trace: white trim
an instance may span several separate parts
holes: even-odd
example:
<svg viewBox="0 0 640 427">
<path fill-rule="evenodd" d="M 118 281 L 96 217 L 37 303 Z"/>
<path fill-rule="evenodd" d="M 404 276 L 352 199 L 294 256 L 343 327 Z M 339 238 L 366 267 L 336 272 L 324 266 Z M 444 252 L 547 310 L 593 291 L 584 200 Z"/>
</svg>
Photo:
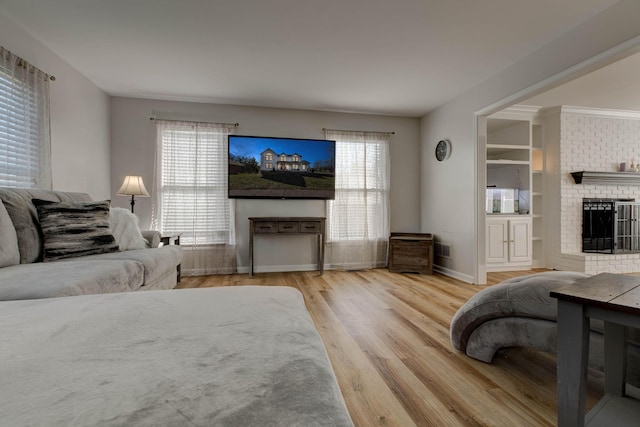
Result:
<svg viewBox="0 0 640 427">
<path fill-rule="evenodd" d="M 486 272 L 486 217 L 484 200 L 486 196 L 486 148 L 487 126 L 487 116 L 482 116 L 474 115 L 473 139 L 477 142 L 473 144 L 474 150 L 474 157 L 476 160 L 474 164 L 477 188 L 474 194 L 474 205 L 476 214 L 474 220 L 475 251 L 473 253 L 473 261 L 475 266 L 472 279 L 470 283 L 482 284 L 486 284 L 487 279 Z"/>
<path fill-rule="evenodd" d="M 506 108 L 496 113 L 490 115 L 489 118 L 507 119 L 524 120 L 531 120 L 537 113 L 542 107 L 541 106 L 525 105 L 516 104 Z"/>
<path fill-rule="evenodd" d="M 455 271 L 442 266 L 434 265 L 433 267 L 433 271 L 441 274 L 467 283 L 474 284 L 474 281 L 472 276 Z"/>
<path fill-rule="evenodd" d="M 565 113 L 585 115 L 598 117 L 628 119 L 640 120 L 640 111 L 626 110 L 604 109 L 586 107 L 572 106 L 563 106 L 561 108 L 561 113 Z"/>
<path fill-rule="evenodd" d="M 254 274 L 259 273 L 289 272 L 316 271 L 320 272 L 317 269 L 317 264 L 308 264 L 306 265 L 302 264 L 300 265 L 280 265 L 258 266 L 254 266 Z M 249 273 L 249 269 L 248 265 L 243 267 L 237 267 L 237 273 Z M 325 263 L 324 271 L 328 269 Z"/>
</svg>

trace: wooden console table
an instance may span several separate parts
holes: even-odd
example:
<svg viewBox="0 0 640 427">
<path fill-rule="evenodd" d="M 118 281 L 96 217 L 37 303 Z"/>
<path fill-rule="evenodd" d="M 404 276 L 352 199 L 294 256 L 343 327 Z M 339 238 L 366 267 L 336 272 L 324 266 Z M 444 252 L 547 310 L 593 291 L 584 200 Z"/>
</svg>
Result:
<svg viewBox="0 0 640 427">
<path fill-rule="evenodd" d="M 640 277 L 628 276 L 618 274 L 602 273 L 550 292 L 551 296 L 558 299 L 557 373 L 558 427 L 591 425 L 636 426 L 640 417 L 640 401 L 625 395 L 626 361 L 627 347 L 625 326 L 640 328 Z M 604 321 L 604 353 L 605 397 L 587 414 L 585 423 L 585 399 L 589 348 L 590 318 L 597 318 Z"/>
<path fill-rule="evenodd" d="M 250 217 L 249 254 L 249 260 L 250 264 L 249 271 L 249 277 L 253 277 L 254 267 L 254 237 L 257 234 L 272 235 L 313 235 L 317 236 L 317 259 L 318 269 L 323 275 L 324 263 L 325 235 L 325 225 L 326 219 L 323 217 Z"/>
</svg>

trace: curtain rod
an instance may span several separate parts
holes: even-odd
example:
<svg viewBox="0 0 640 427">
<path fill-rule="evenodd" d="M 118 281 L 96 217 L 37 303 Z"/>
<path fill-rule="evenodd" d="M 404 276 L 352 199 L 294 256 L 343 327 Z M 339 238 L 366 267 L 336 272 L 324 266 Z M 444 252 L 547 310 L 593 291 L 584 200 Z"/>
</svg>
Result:
<svg viewBox="0 0 640 427">
<path fill-rule="evenodd" d="M 55 76 L 44 72 L 34 65 L 30 63 L 21 57 L 13 53 L 7 49 L 0 45 L 0 55 L 6 55 L 6 60 L 14 60 L 11 58 L 15 58 L 17 66 L 27 69 L 32 66 L 31 73 L 35 73 L 34 69 L 40 72 L 45 75 L 45 79 L 52 81 L 56 80 Z"/>
<path fill-rule="evenodd" d="M 207 122 L 198 121 L 182 120 L 164 119 L 157 119 L 160 120 L 177 121 L 189 123 L 209 123 Z M 231 124 L 237 127 L 239 126 L 239 123 L 237 121 L 236 123 L 233 123 Z M 150 117 L 151 122 L 152 121 L 157 120 L 155 117 Z"/>
<path fill-rule="evenodd" d="M 393 131 L 386 132 L 370 131 L 353 130 L 335 129 L 322 128 L 322 130 L 326 132 L 327 131 L 345 132 L 364 133 L 369 133 L 386 134 L 395 135 L 395 132 Z"/>
</svg>

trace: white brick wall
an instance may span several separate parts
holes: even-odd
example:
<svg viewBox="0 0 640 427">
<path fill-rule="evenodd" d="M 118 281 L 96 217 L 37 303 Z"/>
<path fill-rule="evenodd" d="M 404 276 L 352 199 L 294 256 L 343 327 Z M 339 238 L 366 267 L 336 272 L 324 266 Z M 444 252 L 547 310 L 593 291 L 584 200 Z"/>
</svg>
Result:
<svg viewBox="0 0 640 427">
<path fill-rule="evenodd" d="M 561 199 L 560 217 L 561 225 L 560 246 L 563 260 L 557 265 L 576 265 L 575 255 L 581 254 L 582 198 L 633 198 L 640 201 L 640 186 L 618 185 L 576 185 L 569 173 L 577 171 L 617 171 L 620 162 L 627 162 L 627 168 L 632 162 L 640 164 L 640 115 L 636 118 L 602 116 L 591 112 L 583 114 L 562 111 L 561 116 L 560 145 L 560 179 Z M 633 272 L 640 271 L 640 254 L 622 255 L 583 254 L 585 272 L 593 274 L 601 272 Z"/>
</svg>

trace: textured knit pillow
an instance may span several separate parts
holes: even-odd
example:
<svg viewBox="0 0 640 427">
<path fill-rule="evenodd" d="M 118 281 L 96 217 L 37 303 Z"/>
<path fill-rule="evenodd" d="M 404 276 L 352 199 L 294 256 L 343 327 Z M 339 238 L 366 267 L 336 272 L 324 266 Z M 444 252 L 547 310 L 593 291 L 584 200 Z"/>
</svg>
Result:
<svg viewBox="0 0 640 427">
<path fill-rule="evenodd" d="M 139 219 L 135 214 L 124 208 L 112 207 L 110 210 L 110 221 L 111 231 L 121 251 L 137 249 L 144 249 L 148 247 L 148 242 L 143 236 L 139 226 Z"/>
<path fill-rule="evenodd" d="M 40 226 L 44 239 L 44 262 L 67 258 L 118 251 L 118 246 L 110 230 L 109 217 L 110 201 L 83 202 L 79 203 L 67 202 L 56 202 L 34 199 L 33 202 L 37 209 Z"/>
<path fill-rule="evenodd" d="M 12 221 L 2 201 L 0 199 L 0 267 L 4 267 L 21 263 L 16 231 Z"/>
</svg>

